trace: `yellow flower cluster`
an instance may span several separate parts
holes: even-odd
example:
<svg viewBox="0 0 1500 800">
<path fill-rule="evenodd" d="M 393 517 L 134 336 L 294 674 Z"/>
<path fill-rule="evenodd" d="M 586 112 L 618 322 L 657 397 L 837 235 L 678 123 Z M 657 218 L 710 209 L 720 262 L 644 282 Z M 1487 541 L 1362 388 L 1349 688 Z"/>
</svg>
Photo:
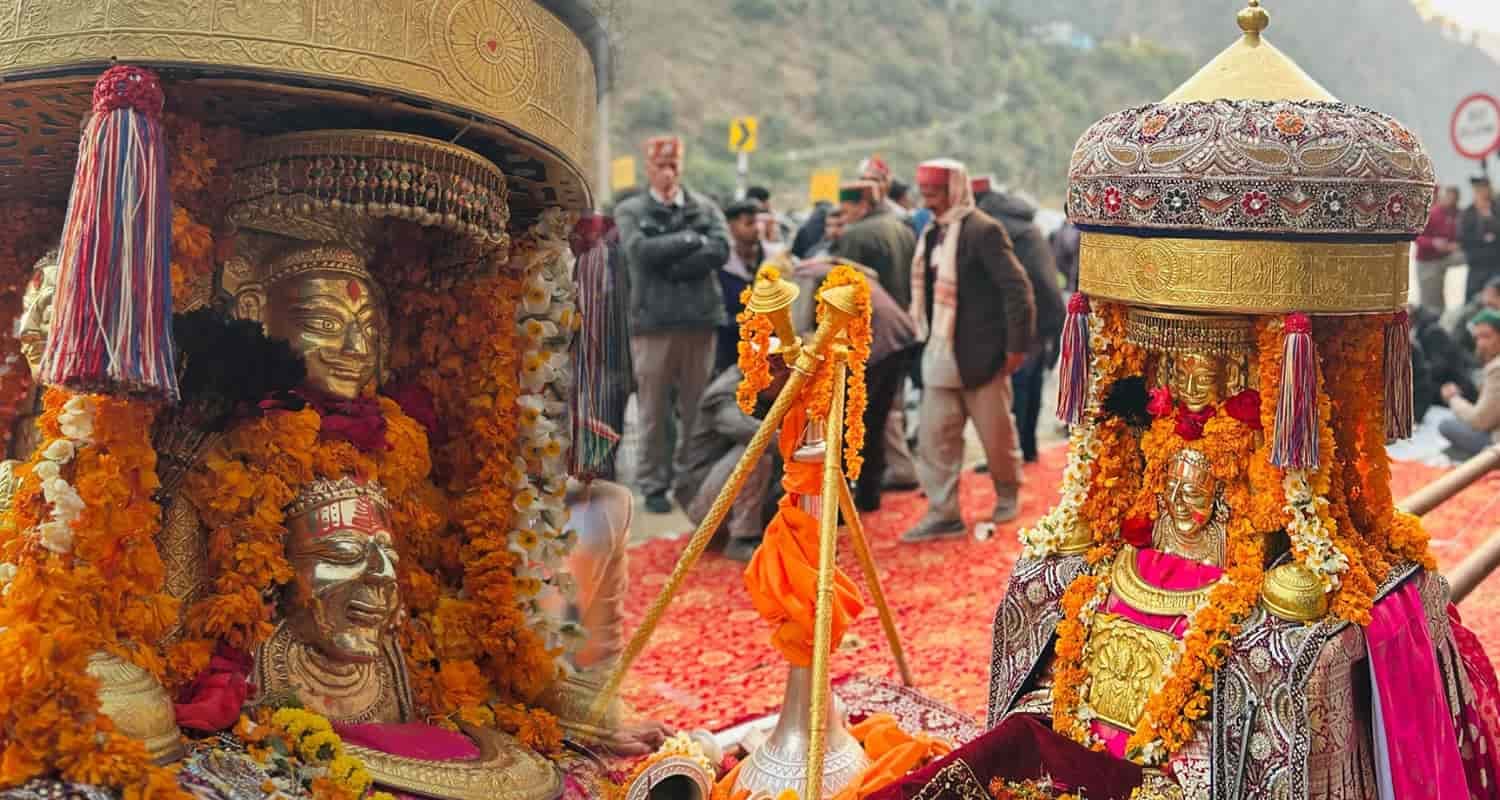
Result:
<svg viewBox="0 0 1500 800">
<path fill-rule="evenodd" d="M 371 787 L 373 780 L 361 761 L 346 752 L 342 741 L 326 718 L 307 710 L 292 708 L 282 708 L 269 715 L 269 725 L 273 735 L 281 735 L 288 758 L 293 758 L 315 773 L 314 785 L 320 780 L 329 782 L 338 793 L 349 798 L 362 798 Z"/>
</svg>

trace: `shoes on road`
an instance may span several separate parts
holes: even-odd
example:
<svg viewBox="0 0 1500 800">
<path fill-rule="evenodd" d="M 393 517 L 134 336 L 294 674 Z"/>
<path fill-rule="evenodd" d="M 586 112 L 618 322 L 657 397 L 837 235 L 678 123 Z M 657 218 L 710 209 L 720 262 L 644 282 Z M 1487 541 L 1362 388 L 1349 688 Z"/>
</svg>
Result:
<svg viewBox="0 0 1500 800">
<path fill-rule="evenodd" d="M 904 543 L 919 543 L 963 536 L 966 531 L 966 527 L 961 519 L 946 519 L 925 517 L 916 526 L 901 535 L 900 541 Z"/>
<path fill-rule="evenodd" d="M 665 492 L 656 492 L 647 496 L 645 500 L 645 508 L 649 513 L 656 514 L 666 514 L 671 512 L 673 507 L 670 500 Z"/>
</svg>

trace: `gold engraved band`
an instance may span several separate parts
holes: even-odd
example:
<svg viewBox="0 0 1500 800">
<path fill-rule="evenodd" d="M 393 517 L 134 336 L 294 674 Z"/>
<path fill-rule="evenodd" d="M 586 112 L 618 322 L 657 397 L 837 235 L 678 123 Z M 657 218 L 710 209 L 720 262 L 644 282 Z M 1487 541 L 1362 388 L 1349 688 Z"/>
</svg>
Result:
<svg viewBox="0 0 1500 800">
<path fill-rule="evenodd" d="M 1274 314 L 1296 312 L 1335 314 L 1391 312 L 1403 306 L 1408 296 L 1409 242 L 1368 244 L 1143 237 L 1087 232 L 1081 236 L 1080 290 L 1093 297 L 1136 305 L 1164 307 L 1179 311 L 1208 311 L 1222 313 Z"/>
</svg>

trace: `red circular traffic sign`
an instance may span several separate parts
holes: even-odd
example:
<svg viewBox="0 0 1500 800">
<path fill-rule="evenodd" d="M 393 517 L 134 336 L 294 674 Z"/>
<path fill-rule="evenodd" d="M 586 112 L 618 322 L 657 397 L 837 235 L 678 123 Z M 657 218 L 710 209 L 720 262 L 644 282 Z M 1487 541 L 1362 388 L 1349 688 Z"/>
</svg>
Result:
<svg viewBox="0 0 1500 800">
<path fill-rule="evenodd" d="M 1456 108 L 1450 121 L 1450 137 L 1455 150 L 1464 157 L 1475 160 L 1483 160 L 1500 149 L 1500 101 L 1486 93 L 1474 93 L 1463 99 Z"/>
</svg>

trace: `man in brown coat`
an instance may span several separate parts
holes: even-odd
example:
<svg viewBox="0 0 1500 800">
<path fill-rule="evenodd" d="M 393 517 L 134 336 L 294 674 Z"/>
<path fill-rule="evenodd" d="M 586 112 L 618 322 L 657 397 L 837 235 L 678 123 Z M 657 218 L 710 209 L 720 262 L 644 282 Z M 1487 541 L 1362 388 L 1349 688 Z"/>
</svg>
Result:
<svg viewBox="0 0 1500 800">
<path fill-rule="evenodd" d="M 1035 336 L 1035 305 L 1031 283 L 1016 258 L 1003 224 L 976 208 L 967 171 L 960 162 L 939 159 L 918 166 L 917 186 L 934 217 L 919 243 L 912 269 L 912 315 L 925 342 L 921 366 L 924 387 L 919 415 L 918 468 L 930 508 L 919 523 L 901 537 L 904 542 L 919 542 L 965 534 L 957 496 L 965 423 L 972 418 L 986 454 L 997 499 L 990 520 L 998 525 L 1018 517 L 1023 462 L 1012 407 L 1011 375 L 1024 364 Z"/>
</svg>

